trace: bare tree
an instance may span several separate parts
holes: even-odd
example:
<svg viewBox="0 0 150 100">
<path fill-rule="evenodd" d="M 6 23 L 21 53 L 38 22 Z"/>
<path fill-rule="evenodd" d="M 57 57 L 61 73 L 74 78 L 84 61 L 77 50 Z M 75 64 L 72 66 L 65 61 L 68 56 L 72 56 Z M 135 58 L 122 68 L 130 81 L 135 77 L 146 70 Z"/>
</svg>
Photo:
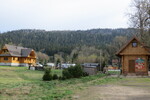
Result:
<svg viewBox="0 0 150 100">
<path fill-rule="evenodd" d="M 113 46 L 114 46 L 116 51 L 118 51 L 124 44 L 125 46 L 125 44 L 127 41 L 127 37 L 125 36 L 116 36 L 113 41 Z"/>
<path fill-rule="evenodd" d="M 140 37 L 143 42 L 144 42 L 144 36 L 145 34 L 149 34 L 150 24 L 150 0 L 132 0 L 131 5 L 131 12 L 129 14 L 130 19 L 129 19 L 131 26 L 132 27 L 137 28 L 139 30 L 137 34 L 136 35 Z"/>
<path fill-rule="evenodd" d="M 49 56 L 47 54 L 40 52 L 36 52 L 37 57 L 39 62 L 43 63 L 43 64 L 49 60 Z"/>
</svg>

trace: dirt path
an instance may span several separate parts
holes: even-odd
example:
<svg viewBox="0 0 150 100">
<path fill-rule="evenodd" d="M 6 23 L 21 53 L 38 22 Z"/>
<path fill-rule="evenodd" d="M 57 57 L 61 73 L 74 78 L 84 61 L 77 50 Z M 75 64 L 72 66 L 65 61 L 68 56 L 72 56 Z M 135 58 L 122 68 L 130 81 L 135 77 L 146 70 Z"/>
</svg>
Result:
<svg viewBox="0 0 150 100">
<path fill-rule="evenodd" d="M 131 81 L 131 85 L 129 80 L 129 82 L 125 81 L 127 82 L 119 83 L 121 84 L 116 84 L 110 85 L 112 84 L 106 85 L 100 85 L 88 87 L 85 91 L 84 89 L 81 93 L 78 93 L 72 96 L 73 100 L 150 100 L 150 84 L 148 84 L 149 82 L 145 84 L 142 82 L 137 84 L 137 82 Z"/>
</svg>

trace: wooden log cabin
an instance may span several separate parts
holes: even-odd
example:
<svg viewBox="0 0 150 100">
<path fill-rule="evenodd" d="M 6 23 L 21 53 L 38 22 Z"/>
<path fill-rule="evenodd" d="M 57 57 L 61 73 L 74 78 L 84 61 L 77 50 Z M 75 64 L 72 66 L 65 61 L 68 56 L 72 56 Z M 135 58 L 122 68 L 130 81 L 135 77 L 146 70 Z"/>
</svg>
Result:
<svg viewBox="0 0 150 100">
<path fill-rule="evenodd" d="M 36 63 L 36 55 L 34 50 L 29 48 L 27 48 L 16 46 L 6 44 L 0 51 L 0 65 L 3 66 L 24 66 L 35 65 Z"/>
<path fill-rule="evenodd" d="M 136 37 L 134 37 L 118 51 L 116 55 L 120 57 L 122 69 L 122 74 L 125 75 L 148 75 L 149 65 L 150 52 L 150 48 L 147 48 L 149 47 L 143 45 Z"/>
</svg>

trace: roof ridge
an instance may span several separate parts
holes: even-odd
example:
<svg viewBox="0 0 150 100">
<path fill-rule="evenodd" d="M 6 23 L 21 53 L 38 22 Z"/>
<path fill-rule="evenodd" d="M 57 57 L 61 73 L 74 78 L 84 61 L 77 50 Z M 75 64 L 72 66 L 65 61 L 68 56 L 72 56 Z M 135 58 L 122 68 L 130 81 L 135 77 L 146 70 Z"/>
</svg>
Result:
<svg viewBox="0 0 150 100">
<path fill-rule="evenodd" d="M 26 49 L 28 49 L 28 48 L 21 46 L 12 45 L 8 44 L 4 44 L 7 46 L 19 47 Z"/>
</svg>

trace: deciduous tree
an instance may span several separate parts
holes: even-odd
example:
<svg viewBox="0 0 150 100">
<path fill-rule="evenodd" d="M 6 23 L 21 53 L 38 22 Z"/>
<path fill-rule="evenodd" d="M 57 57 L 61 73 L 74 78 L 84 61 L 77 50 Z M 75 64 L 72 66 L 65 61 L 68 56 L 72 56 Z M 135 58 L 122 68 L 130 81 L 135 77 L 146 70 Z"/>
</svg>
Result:
<svg viewBox="0 0 150 100">
<path fill-rule="evenodd" d="M 147 41 L 146 40 L 145 35 L 150 34 L 149 31 L 150 33 L 150 0 L 132 0 L 131 4 L 131 8 L 129 14 L 130 19 L 129 20 L 131 27 L 137 28 L 139 30 L 137 34 L 136 35 L 140 37 L 143 42 Z"/>
</svg>

